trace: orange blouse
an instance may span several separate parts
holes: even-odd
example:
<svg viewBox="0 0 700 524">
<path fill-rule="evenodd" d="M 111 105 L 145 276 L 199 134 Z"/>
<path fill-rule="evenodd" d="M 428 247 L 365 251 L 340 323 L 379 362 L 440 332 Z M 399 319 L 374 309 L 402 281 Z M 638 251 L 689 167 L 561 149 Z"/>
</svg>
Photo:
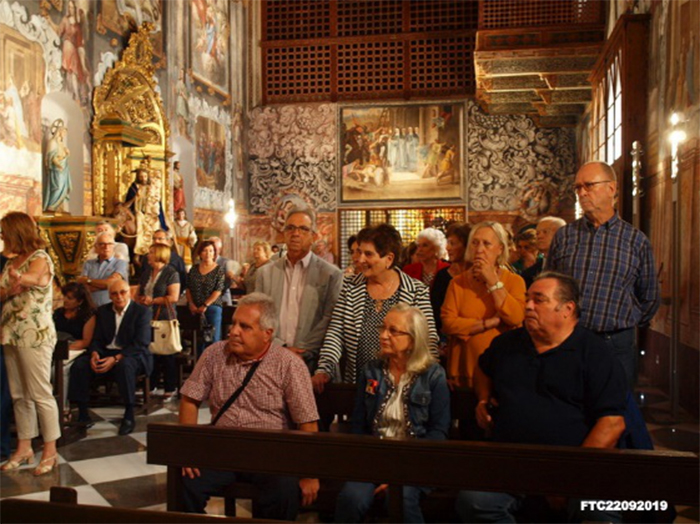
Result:
<svg viewBox="0 0 700 524">
<path fill-rule="evenodd" d="M 521 325 L 524 319 L 525 307 L 525 283 L 521 277 L 505 269 L 501 269 L 500 281 L 503 282 L 507 295 L 501 307 L 497 310 L 492 296 L 487 290 L 485 285 L 473 278 L 471 271 L 465 271 L 450 282 L 441 311 L 442 329 L 445 334 L 451 335 L 447 350 L 447 370 L 448 378 L 455 381 L 458 385 L 472 387 L 473 376 L 480 355 L 487 349 L 494 338 L 504 332 Z M 497 315 L 502 319 L 499 326 L 474 335 L 468 334 L 475 323 Z"/>
</svg>

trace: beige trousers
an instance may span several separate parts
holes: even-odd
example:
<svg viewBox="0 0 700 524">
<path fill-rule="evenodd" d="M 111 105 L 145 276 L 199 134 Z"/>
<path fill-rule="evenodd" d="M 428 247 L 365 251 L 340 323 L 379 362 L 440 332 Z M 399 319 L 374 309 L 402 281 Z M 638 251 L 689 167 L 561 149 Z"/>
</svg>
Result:
<svg viewBox="0 0 700 524">
<path fill-rule="evenodd" d="M 44 345 L 33 347 L 10 346 L 6 344 L 4 348 L 8 380 L 14 408 L 16 425 L 19 439 L 31 439 L 39 435 L 37 424 L 37 416 L 44 442 L 56 441 L 61 436 L 58 408 L 53 394 L 50 380 L 53 345 Z"/>
</svg>

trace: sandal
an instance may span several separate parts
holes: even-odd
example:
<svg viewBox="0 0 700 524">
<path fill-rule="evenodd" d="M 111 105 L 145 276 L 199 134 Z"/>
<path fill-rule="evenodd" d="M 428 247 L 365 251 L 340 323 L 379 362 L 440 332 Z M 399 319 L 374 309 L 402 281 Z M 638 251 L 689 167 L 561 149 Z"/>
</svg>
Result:
<svg viewBox="0 0 700 524">
<path fill-rule="evenodd" d="M 1 467 L 0 466 L 0 471 L 7 471 L 16 469 L 20 468 L 24 463 L 29 464 L 30 462 L 34 463 L 34 454 L 32 450 L 30 453 L 20 456 L 16 455 L 12 457 Z"/>
<path fill-rule="evenodd" d="M 51 457 L 47 458 L 40 461 L 39 466 L 34 470 L 33 474 L 35 477 L 43 475 L 51 472 L 58 464 L 58 455 L 54 455 Z"/>
</svg>

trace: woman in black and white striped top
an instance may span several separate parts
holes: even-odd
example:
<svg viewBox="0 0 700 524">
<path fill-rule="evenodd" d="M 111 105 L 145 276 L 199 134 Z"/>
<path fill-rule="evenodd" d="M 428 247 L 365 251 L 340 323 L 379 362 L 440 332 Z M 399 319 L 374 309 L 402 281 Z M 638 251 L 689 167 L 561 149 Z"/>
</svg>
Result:
<svg viewBox="0 0 700 524">
<path fill-rule="evenodd" d="M 312 380 L 315 390 L 321 392 L 325 384 L 333 379 L 354 384 L 361 368 L 376 357 L 379 348 L 377 330 L 389 310 L 400 301 L 420 308 L 428 321 L 432 353 L 436 353 L 438 339 L 430 303 L 429 290 L 426 285 L 408 276 L 396 267 L 402 245 L 401 236 L 392 225 L 381 224 L 359 231 L 358 240 L 361 253 L 360 264 L 362 272 L 345 280 L 329 324 L 319 358 L 318 368 Z M 344 370 L 340 371 L 340 360 L 345 357 Z"/>
</svg>

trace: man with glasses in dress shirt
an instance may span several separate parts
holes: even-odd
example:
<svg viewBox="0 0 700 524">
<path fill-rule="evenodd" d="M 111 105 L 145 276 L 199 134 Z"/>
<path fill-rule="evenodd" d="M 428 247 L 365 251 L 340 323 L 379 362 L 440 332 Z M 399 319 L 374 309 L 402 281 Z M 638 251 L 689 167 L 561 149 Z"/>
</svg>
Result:
<svg viewBox="0 0 700 524">
<path fill-rule="evenodd" d="M 583 165 L 577 173 L 574 187 L 584 216 L 559 230 L 556 234 L 550 248 L 547 269 L 571 275 L 578 280 L 582 292 L 581 307 L 581 324 L 602 336 L 609 347 L 622 363 L 627 379 L 628 391 L 634 388 L 637 371 L 637 353 L 635 328 L 649 323 L 659 307 L 659 293 L 655 262 L 650 242 L 642 232 L 620 218 L 615 208 L 617 189 L 617 177 L 612 167 L 603 162 L 590 162 Z"/>
<path fill-rule="evenodd" d="M 311 373 L 315 371 L 326 330 L 343 282 L 342 271 L 337 267 L 323 260 L 312 252 L 312 247 L 317 238 L 315 213 L 310 208 L 292 208 L 285 219 L 284 236 L 287 248 L 286 254 L 277 260 L 260 268 L 256 280 L 256 290 L 272 297 L 279 313 L 280 327 L 276 336 L 287 348 L 303 358 Z"/>
<path fill-rule="evenodd" d="M 110 284 L 118 280 L 128 281 L 128 262 L 115 257 L 114 253 L 115 247 L 114 235 L 110 232 L 106 231 L 98 234 L 95 244 L 97 259 L 86 260 L 82 269 L 81 276 L 77 277 L 76 282 L 86 285 L 91 293 L 93 301 L 97 307 L 101 306 L 110 302 L 108 290 Z"/>
</svg>

